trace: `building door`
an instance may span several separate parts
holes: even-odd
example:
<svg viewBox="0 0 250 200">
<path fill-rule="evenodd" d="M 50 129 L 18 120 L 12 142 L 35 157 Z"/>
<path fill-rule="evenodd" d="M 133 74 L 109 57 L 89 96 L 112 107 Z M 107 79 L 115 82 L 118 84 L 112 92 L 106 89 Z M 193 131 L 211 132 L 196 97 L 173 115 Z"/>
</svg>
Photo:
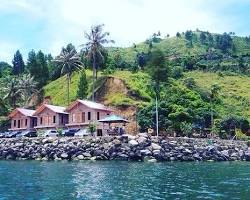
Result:
<svg viewBox="0 0 250 200">
<path fill-rule="evenodd" d="M 102 136 L 102 129 L 97 129 L 97 136 Z"/>
</svg>

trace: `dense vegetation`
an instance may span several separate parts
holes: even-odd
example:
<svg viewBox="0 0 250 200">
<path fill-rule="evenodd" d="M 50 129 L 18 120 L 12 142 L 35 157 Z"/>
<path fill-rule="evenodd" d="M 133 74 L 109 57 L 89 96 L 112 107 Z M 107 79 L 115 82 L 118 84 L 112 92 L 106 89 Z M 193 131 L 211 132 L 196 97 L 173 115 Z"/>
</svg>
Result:
<svg viewBox="0 0 250 200">
<path fill-rule="evenodd" d="M 63 71 L 63 65 L 56 63 L 50 54 L 46 55 L 40 51 L 36 52 L 32 50 L 25 65 L 21 54 L 18 50 L 14 57 L 12 66 L 4 62 L 0 62 L 0 71 L 1 83 L 6 84 L 4 76 L 19 79 L 23 74 L 28 73 L 32 76 L 38 96 L 44 95 L 53 97 L 53 104 L 67 105 L 67 100 L 72 101 L 78 97 L 94 97 L 95 89 L 102 85 L 105 77 L 115 77 L 123 81 L 130 92 L 127 96 L 122 93 L 111 93 L 106 96 L 108 104 L 118 106 L 136 105 L 139 109 L 137 114 L 140 127 L 142 131 L 155 127 L 155 98 L 159 98 L 159 125 L 161 132 L 175 132 L 180 135 L 189 135 L 195 132 L 200 133 L 212 132 L 223 137 L 230 137 L 237 133 L 238 137 L 243 137 L 249 131 L 250 107 L 250 97 L 249 93 L 250 77 L 250 37 L 239 37 L 232 33 L 216 34 L 196 30 L 177 33 L 175 37 L 167 37 L 163 39 L 160 32 L 154 34 L 144 42 L 128 48 L 117 48 L 113 47 L 105 48 L 99 43 L 92 47 L 90 39 L 79 54 L 81 65 L 86 68 L 79 71 L 74 68 L 69 73 Z M 6 91 L 0 90 L 0 102 L 5 107 L 0 110 L 3 116 L 15 106 L 27 106 L 27 99 L 17 97 L 15 104 L 6 96 Z M 101 36 L 109 36 L 106 31 L 101 35 L 103 25 L 99 25 L 95 33 L 97 38 Z M 72 50 L 76 53 L 74 46 L 69 43 L 64 50 Z M 64 84 L 67 79 L 71 89 Z M 112 40 L 101 40 L 104 44 Z M 135 99 L 131 93 L 141 97 Z"/>
</svg>

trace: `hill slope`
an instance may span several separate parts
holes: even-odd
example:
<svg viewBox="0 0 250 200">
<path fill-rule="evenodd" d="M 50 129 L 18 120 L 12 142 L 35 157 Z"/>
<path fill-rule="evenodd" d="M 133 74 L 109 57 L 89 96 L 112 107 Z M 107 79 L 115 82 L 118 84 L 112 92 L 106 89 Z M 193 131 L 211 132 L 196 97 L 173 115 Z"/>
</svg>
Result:
<svg viewBox="0 0 250 200">
<path fill-rule="evenodd" d="M 250 119 L 250 77 L 235 75 L 221 75 L 217 73 L 197 71 L 184 73 L 184 77 L 180 80 L 173 80 L 174 82 L 178 82 L 183 85 L 183 81 L 188 77 L 193 77 L 197 85 L 197 86 L 203 90 L 208 92 L 212 84 L 216 83 L 221 86 L 221 91 L 219 97 L 221 99 L 222 103 L 216 107 L 221 116 L 232 114 L 236 114 L 244 116 Z M 113 106 L 117 106 L 142 105 L 151 101 L 148 85 L 150 80 L 148 75 L 142 72 L 136 73 L 132 73 L 128 71 L 117 71 L 111 76 L 105 76 L 100 74 L 99 79 L 104 79 L 107 81 L 101 87 L 101 88 L 97 93 L 98 100 L 106 104 Z M 62 77 L 48 84 L 45 88 L 45 95 L 52 96 L 52 102 L 57 105 L 67 105 L 65 77 Z M 78 72 L 73 74 L 70 90 L 70 97 L 71 101 L 76 99 L 77 84 L 79 79 Z M 91 71 L 87 71 L 89 81 L 91 77 Z M 106 92 L 99 92 L 104 91 Z"/>
</svg>

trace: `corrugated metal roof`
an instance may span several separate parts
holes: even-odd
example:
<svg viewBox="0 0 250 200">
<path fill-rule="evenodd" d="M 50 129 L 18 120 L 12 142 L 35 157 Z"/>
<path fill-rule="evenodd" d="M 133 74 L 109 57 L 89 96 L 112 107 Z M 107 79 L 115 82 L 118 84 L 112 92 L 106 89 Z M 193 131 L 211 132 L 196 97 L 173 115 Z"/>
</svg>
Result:
<svg viewBox="0 0 250 200">
<path fill-rule="evenodd" d="M 47 104 L 43 104 L 39 107 L 38 107 L 33 115 L 34 116 L 40 113 L 46 108 L 47 108 L 52 111 L 56 113 L 67 114 L 69 114 L 65 111 L 65 107 L 57 106 Z"/>
<path fill-rule="evenodd" d="M 16 109 L 12 111 L 9 115 L 9 117 L 13 117 L 17 112 L 19 112 L 25 116 L 31 116 L 29 117 L 33 116 L 33 115 L 35 112 L 35 110 L 28 109 L 22 108 L 16 108 Z"/>
<path fill-rule="evenodd" d="M 120 116 L 115 115 L 111 115 L 111 116 L 106 117 L 100 120 L 97 121 L 102 122 L 111 122 L 109 123 L 115 122 L 113 123 L 118 122 L 116 123 L 123 122 L 129 122 L 129 121 L 125 119 Z"/>
<path fill-rule="evenodd" d="M 69 114 L 66 112 L 65 111 L 66 108 L 65 107 L 57 106 L 47 104 L 43 104 L 46 105 L 44 106 L 56 113 Z"/>
<path fill-rule="evenodd" d="M 22 108 L 18 108 L 16 109 L 24 115 L 27 116 L 32 116 L 35 112 L 35 110 L 28 109 Z"/>
<path fill-rule="evenodd" d="M 82 100 L 77 100 L 77 101 L 86 106 L 90 108 L 100 110 L 104 110 L 111 111 L 111 109 L 110 109 L 104 105 L 100 103 L 92 102 L 94 101 Z"/>
</svg>

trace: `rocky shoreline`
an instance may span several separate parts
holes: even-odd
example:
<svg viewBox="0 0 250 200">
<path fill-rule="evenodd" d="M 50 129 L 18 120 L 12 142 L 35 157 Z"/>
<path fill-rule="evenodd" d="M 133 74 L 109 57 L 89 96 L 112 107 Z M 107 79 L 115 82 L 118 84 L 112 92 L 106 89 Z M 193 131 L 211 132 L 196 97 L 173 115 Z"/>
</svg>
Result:
<svg viewBox="0 0 250 200">
<path fill-rule="evenodd" d="M 68 138 L 64 137 L 54 138 L 24 138 L 0 139 L 0 160 L 122 160 L 145 161 L 153 162 L 158 161 L 238 161 L 250 161 L 250 147 L 248 147 L 246 142 L 240 141 L 217 140 L 186 138 L 175 138 L 151 137 L 143 133 L 141 133 L 136 136 L 95 137 L 83 138 Z"/>
</svg>

